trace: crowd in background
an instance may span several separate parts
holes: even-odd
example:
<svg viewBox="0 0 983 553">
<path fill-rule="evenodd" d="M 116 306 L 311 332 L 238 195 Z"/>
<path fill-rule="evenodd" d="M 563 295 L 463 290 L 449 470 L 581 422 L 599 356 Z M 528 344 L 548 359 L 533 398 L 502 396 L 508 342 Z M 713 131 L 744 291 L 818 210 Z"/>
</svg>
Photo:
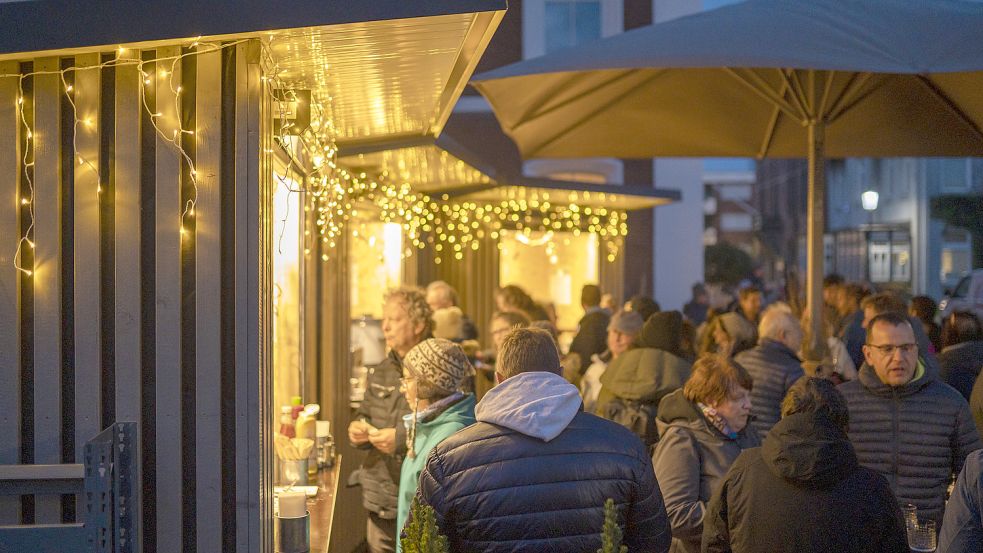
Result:
<svg viewBox="0 0 983 553">
<path fill-rule="evenodd" d="M 808 323 L 791 303 L 779 301 L 751 276 L 730 296 L 698 283 L 682 311 L 663 311 L 654 299 L 636 295 L 620 306 L 595 285 L 584 286 L 580 298 L 584 313 L 567 347 L 562 347 L 553 306 L 535 301 L 520 286 L 510 285 L 495 291 L 496 312 L 481 330 L 460 308 L 456 291 L 445 282 L 433 282 L 424 290 L 400 288 L 385 295 L 382 327 L 390 355 L 370 371 L 368 390 L 348 433 L 351 443 L 370 452 L 350 483 L 362 485 L 369 551 L 399 551 L 398 537 L 414 500 L 432 506 L 453 551 L 595 551 L 600 545 L 604 501 L 613 498 L 629 551 L 908 551 L 910 534 L 923 526 L 939 530 L 940 551 L 983 551 L 981 448 L 983 425 L 983 330 L 975 314 L 955 312 L 937 321 L 938 304 L 923 295 L 907 301 L 896 292 L 875 292 L 831 274 L 823 283 L 824 323 L 817 360 L 805 361 Z"/>
</svg>

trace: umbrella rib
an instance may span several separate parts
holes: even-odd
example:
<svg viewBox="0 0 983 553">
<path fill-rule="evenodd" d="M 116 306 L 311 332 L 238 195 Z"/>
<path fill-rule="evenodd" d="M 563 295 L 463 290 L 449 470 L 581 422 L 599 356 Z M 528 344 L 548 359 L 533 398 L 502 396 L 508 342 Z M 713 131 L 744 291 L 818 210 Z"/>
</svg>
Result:
<svg viewBox="0 0 983 553">
<path fill-rule="evenodd" d="M 825 83 L 822 97 L 816 113 L 817 117 L 823 117 L 826 112 L 826 108 L 834 79 L 835 71 L 824 71 L 824 73 L 827 77 Z"/>
<path fill-rule="evenodd" d="M 537 118 L 548 114 L 566 106 L 586 96 L 626 78 L 631 76 L 635 71 L 632 69 L 627 69 L 618 74 L 614 77 L 590 89 L 569 98 L 540 112 L 539 109 L 551 99 L 553 95 L 544 94 L 542 100 L 538 102 L 523 113 L 520 119 L 520 123 L 516 125 L 516 129 L 520 127 L 525 123 L 530 121 L 533 117 Z M 590 76 L 592 72 L 584 71 L 582 72 L 575 72 L 572 77 L 564 82 L 562 86 L 556 88 L 564 88 L 569 86 L 576 81 Z"/>
<path fill-rule="evenodd" d="M 805 114 L 797 113 L 794 107 L 788 104 L 783 98 L 778 96 L 763 80 L 752 72 L 752 77 L 746 77 L 732 68 L 724 66 L 724 70 L 745 85 L 791 117 L 792 119 L 805 123 L 806 121 Z"/>
<path fill-rule="evenodd" d="M 834 101 L 833 105 L 830 109 L 830 114 L 827 121 L 832 122 L 837 119 L 856 104 L 854 97 L 861 91 L 873 74 L 868 72 L 857 75 L 856 73 L 851 79 L 838 98 Z"/>
<path fill-rule="evenodd" d="M 589 120 L 595 117 L 600 113 L 612 105 L 618 102 L 638 89 L 643 87 L 660 76 L 662 71 L 658 72 L 610 100 L 574 122 L 566 128 L 555 134 L 546 141 L 538 146 L 525 157 L 532 157 L 542 150 L 562 137 L 566 135 Z"/>
<path fill-rule="evenodd" d="M 795 99 L 797 100 L 800 109 L 809 119 L 813 115 L 810 103 L 805 96 L 805 90 L 797 74 L 794 69 L 784 69 L 780 71 L 783 77 L 787 81 L 791 81 L 788 85 Z"/>
<path fill-rule="evenodd" d="M 781 110 L 775 105 L 771 116 L 760 148 L 757 157 L 759 159 L 763 159 L 767 154 L 774 136 Z M 780 92 L 780 96 L 784 97 L 787 89 L 788 83 L 784 83 Z"/>
<path fill-rule="evenodd" d="M 945 92 L 940 89 L 925 75 L 916 75 L 917 79 L 934 95 L 957 117 L 965 123 L 974 133 L 978 138 L 983 139 L 983 131 L 955 102 L 951 100 Z"/>
</svg>

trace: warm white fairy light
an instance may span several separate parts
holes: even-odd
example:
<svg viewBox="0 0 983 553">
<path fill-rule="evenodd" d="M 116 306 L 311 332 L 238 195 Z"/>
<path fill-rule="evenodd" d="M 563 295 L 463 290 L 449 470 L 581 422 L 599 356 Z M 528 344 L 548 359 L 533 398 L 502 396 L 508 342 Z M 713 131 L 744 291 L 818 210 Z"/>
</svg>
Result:
<svg viewBox="0 0 983 553">
<path fill-rule="evenodd" d="M 284 79 L 268 42 L 263 42 L 261 50 L 265 93 L 275 98 L 279 124 L 274 137 L 287 156 L 287 171 L 307 175 L 299 189 L 290 189 L 290 193 L 305 193 L 303 207 L 309 226 L 304 233 L 304 255 L 312 255 L 314 241 L 321 238 L 322 249 L 333 249 L 347 230 L 346 226 L 362 207 L 371 206 L 382 221 L 399 224 L 409 245 L 402 255 L 411 255 L 413 250 L 430 246 L 459 260 L 469 251 L 476 251 L 485 236 L 497 240 L 502 229 L 580 232 L 597 233 L 607 246 L 609 262 L 615 259 L 627 233 L 626 214 L 605 208 L 581 208 L 573 201 L 554 206 L 545 198 L 491 202 L 455 202 L 446 197 L 438 199 L 414 191 L 406 182 L 390 182 L 388 174 L 370 175 L 350 172 L 340 164 L 330 106 L 324 106 L 331 98 L 313 98 L 310 104 L 311 126 L 297 130 L 288 118 L 288 102 L 300 106 L 304 101 Z M 21 199 L 21 205 L 28 207 L 29 222 L 19 241 L 14 258 L 15 267 L 29 277 L 34 271 L 22 263 L 23 247 L 34 248 L 30 237 L 34 227 L 34 191 L 31 173 L 35 137 L 25 114 L 23 82 L 28 77 L 40 74 L 60 74 L 63 91 L 72 107 L 74 117 L 72 143 L 74 158 L 80 167 L 91 169 L 96 178 L 96 192 L 102 191 L 98 166 L 77 151 L 78 125 L 92 130 L 96 123 L 91 115 L 78 113 L 74 97 L 75 87 L 67 82 L 66 72 L 134 65 L 139 73 L 142 105 L 157 136 L 175 149 L 186 168 L 192 190 L 182 209 L 178 223 L 181 237 L 190 233 L 185 222 L 195 216 L 198 197 L 197 172 L 194 161 L 181 145 L 184 136 L 196 136 L 196 130 L 182 128 L 182 87 L 177 65 L 183 58 L 213 52 L 249 41 L 249 38 L 224 44 L 203 43 L 200 36 L 191 42 L 189 50 L 179 55 L 143 60 L 136 56 L 124 56 L 129 51 L 120 45 L 113 60 L 89 67 L 69 67 L 62 70 L 0 76 L 18 78 L 19 90 L 16 103 L 26 139 L 22 162 L 27 193 Z M 161 127 L 162 120 L 170 120 L 162 112 L 151 110 L 147 101 L 147 87 L 153 84 L 155 77 L 167 85 L 173 94 L 175 127 L 168 135 Z M 294 150 L 303 153 L 314 167 L 308 167 L 296 158 Z M 145 65 L 153 63 L 155 71 L 145 71 Z M 331 259 L 327 252 L 321 252 L 322 261 Z M 358 238 L 358 229 L 352 229 L 350 235 Z M 550 240 L 547 245 L 549 251 L 556 251 Z"/>
</svg>

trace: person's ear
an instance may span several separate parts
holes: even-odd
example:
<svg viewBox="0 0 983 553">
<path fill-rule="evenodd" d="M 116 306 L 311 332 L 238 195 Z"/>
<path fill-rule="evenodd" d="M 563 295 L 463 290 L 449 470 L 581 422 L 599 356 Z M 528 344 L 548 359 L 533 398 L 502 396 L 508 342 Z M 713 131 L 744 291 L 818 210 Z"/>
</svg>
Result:
<svg viewBox="0 0 983 553">
<path fill-rule="evenodd" d="M 874 365 L 873 360 L 872 362 L 873 356 L 873 349 L 865 343 L 862 348 L 865 360 L 867 364 L 873 367 Z"/>
<path fill-rule="evenodd" d="M 495 372 L 495 381 L 496 385 L 501 384 L 505 379 L 500 372 L 496 371 Z"/>
</svg>

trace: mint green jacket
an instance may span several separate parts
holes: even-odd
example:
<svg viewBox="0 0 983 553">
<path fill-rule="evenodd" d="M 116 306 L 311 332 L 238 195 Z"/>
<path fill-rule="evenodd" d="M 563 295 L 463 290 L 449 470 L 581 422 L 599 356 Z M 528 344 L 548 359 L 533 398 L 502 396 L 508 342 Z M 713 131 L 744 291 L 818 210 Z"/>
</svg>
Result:
<svg viewBox="0 0 983 553">
<path fill-rule="evenodd" d="M 437 444 L 458 431 L 476 422 L 474 412 L 476 401 L 474 394 L 468 394 L 428 422 L 418 420 L 414 444 L 415 458 L 405 457 L 401 468 L 398 496 L 397 525 L 397 552 L 401 551 L 399 537 L 408 516 L 411 504 L 416 493 L 420 474 L 425 466 L 430 452 Z"/>
</svg>

